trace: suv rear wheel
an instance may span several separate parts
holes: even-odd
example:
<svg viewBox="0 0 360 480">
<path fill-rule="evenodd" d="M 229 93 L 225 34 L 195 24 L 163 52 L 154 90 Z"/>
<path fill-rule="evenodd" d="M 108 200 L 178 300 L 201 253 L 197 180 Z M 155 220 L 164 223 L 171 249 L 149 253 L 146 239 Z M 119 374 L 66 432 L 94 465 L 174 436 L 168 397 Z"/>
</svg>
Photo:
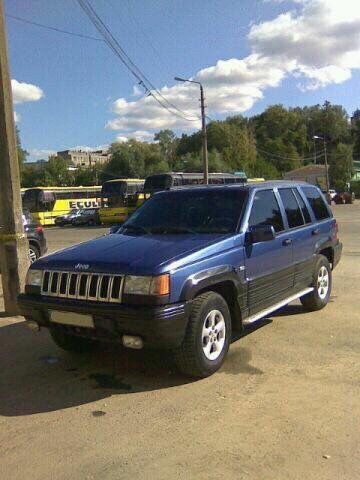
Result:
<svg viewBox="0 0 360 480">
<path fill-rule="evenodd" d="M 224 298 L 217 293 L 212 291 L 201 294 L 194 299 L 190 316 L 185 336 L 182 344 L 175 353 L 175 361 L 180 371 L 186 374 L 197 377 L 206 377 L 212 374 L 220 368 L 228 351 L 231 337 L 231 318 L 228 306 Z"/>
<path fill-rule="evenodd" d="M 313 277 L 313 282 L 314 290 L 300 299 L 302 304 L 307 310 L 312 311 L 320 310 L 326 306 L 330 297 L 332 285 L 332 273 L 330 264 L 327 258 L 323 255 L 319 254 L 316 260 Z"/>
</svg>

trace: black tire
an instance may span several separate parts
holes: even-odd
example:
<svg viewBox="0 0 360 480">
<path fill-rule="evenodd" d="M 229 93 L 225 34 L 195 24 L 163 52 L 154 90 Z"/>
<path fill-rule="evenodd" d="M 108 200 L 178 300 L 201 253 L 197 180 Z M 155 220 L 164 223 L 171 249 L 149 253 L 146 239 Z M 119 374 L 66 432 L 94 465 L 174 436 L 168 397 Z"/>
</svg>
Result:
<svg viewBox="0 0 360 480">
<path fill-rule="evenodd" d="M 185 335 L 182 344 L 174 353 L 175 363 L 180 371 L 190 376 L 203 378 L 211 375 L 221 367 L 229 348 L 231 337 L 231 317 L 227 303 L 223 297 L 215 292 L 210 291 L 202 294 L 194 299 Z M 213 310 L 218 310 L 223 316 L 225 323 L 225 340 L 220 354 L 216 359 L 211 360 L 206 357 L 203 348 L 202 330 L 206 317 Z"/>
<path fill-rule="evenodd" d="M 329 300 L 331 294 L 332 284 L 332 273 L 330 264 L 327 258 L 323 255 L 319 254 L 316 260 L 314 269 L 312 286 L 314 287 L 314 290 L 308 294 L 300 298 L 301 303 L 307 310 L 312 311 L 316 311 L 321 309 L 325 307 Z M 324 297 L 320 296 L 318 282 L 319 273 L 322 268 L 324 268 L 327 270 L 328 278 L 328 286 L 326 294 Z"/>
<path fill-rule="evenodd" d="M 41 255 L 39 248 L 35 245 L 31 243 L 30 245 L 29 243 L 29 253 L 30 263 L 32 263 L 40 257 Z"/>
<path fill-rule="evenodd" d="M 64 332 L 60 328 L 56 327 L 57 328 L 51 328 L 50 331 L 51 336 L 56 345 L 66 351 L 74 353 L 84 353 L 93 351 L 96 347 L 96 342 L 89 339 L 84 338 L 71 335 Z"/>
</svg>

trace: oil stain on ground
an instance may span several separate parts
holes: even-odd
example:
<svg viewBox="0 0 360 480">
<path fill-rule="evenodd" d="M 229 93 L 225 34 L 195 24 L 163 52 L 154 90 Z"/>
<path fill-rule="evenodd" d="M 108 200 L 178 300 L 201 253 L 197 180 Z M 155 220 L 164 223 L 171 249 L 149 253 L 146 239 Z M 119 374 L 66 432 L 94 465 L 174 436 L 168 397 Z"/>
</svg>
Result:
<svg viewBox="0 0 360 480">
<path fill-rule="evenodd" d="M 98 389 L 99 388 L 118 390 L 128 392 L 132 391 L 132 387 L 130 384 L 124 383 L 123 379 L 119 378 L 115 375 L 99 373 L 94 373 L 89 375 L 89 378 L 96 381 Z"/>
</svg>

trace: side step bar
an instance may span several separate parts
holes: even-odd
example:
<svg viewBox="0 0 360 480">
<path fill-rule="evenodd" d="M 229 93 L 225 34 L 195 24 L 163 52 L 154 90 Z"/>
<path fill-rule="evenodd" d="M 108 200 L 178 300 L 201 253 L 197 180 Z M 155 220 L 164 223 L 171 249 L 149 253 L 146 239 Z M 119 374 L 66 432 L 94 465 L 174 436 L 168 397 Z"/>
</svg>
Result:
<svg viewBox="0 0 360 480">
<path fill-rule="evenodd" d="M 313 291 L 314 289 L 313 287 L 309 287 L 279 302 L 274 305 L 267 308 L 255 314 L 250 316 L 243 320 L 244 325 L 250 324 L 266 316 L 293 301 Z"/>
</svg>

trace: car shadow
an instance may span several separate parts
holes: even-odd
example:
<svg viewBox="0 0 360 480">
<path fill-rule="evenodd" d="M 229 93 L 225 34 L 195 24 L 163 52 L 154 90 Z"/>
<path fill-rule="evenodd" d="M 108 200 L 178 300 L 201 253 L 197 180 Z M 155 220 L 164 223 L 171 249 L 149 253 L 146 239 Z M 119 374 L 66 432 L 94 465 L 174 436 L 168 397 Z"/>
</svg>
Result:
<svg viewBox="0 0 360 480">
<path fill-rule="evenodd" d="M 26 326 L 24 321 L 0 327 L 0 362 L 1 366 L 0 377 L 0 416 L 19 416 L 58 410 L 81 405 L 106 398 L 115 394 L 128 394 L 169 388 L 190 383 L 194 380 L 184 376 L 177 372 L 170 356 L 163 352 L 147 351 L 133 351 L 121 348 L 106 347 L 91 354 L 77 355 L 64 352 L 53 343 L 47 330 L 43 329 L 38 333 L 33 333 Z"/>
<path fill-rule="evenodd" d="M 105 346 L 91 354 L 77 355 L 64 352 L 54 344 L 47 330 L 43 329 L 38 333 L 31 332 L 23 321 L 18 321 L 9 325 L 0 325 L 0 362 L 1 366 L 0 377 L 0 416 L 19 416 L 54 411 L 81 405 L 107 398 L 112 395 L 127 394 L 165 389 L 188 384 L 197 380 L 179 374 L 170 355 L 165 352 L 153 351 L 135 351 L 118 347 Z M 241 347 L 230 352 L 220 372 L 227 374 L 237 374 L 242 373 L 254 375 L 263 374 L 261 370 L 251 365 L 251 351 Z M 248 326 L 240 333 L 233 335 L 232 343 L 272 323 L 271 319 L 266 318 Z M 278 312 L 272 316 L 290 315 L 301 312 L 291 306 Z M 6 318 L 7 314 L 1 313 L 0 318 Z"/>
</svg>

